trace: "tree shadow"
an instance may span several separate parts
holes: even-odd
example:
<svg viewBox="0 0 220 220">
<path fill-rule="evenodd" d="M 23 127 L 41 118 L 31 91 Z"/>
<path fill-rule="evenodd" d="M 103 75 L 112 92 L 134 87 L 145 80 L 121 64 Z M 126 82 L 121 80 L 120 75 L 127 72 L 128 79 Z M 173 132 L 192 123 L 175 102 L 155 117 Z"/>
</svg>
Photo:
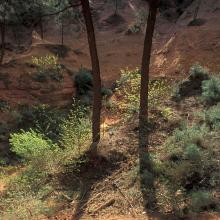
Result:
<svg viewBox="0 0 220 220">
<path fill-rule="evenodd" d="M 140 122 L 139 131 L 139 166 L 140 184 L 140 188 L 142 195 L 143 201 L 143 205 L 146 213 L 149 215 L 149 211 L 156 211 L 156 206 L 157 202 L 156 198 L 155 177 L 153 162 L 150 155 L 149 148 L 149 136 L 152 131 L 150 127 L 150 125 L 149 121 L 145 122 Z"/>
<path fill-rule="evenodd" d="M 112 160 L 107 160 L 105 157 L 101 156 L 90 157 L 89 155 L 83 157 L 87 159 L 86 163 L 80 164 L 77 168 L 77 172 L 71 172 L 66 174 L 60 179 L 60 183 L 66 188 L 70 190 L 75 192 L 79 192 L 78 200 L 75 208 L 74 214 L 73 214 L 71 219 L 74 220 L 80 220 L 83 215 L 87 207 L 91 192 L 96 183 L 101 181 L 114 172 L 120 166 L 116 164 L 118 163 L 109 162 Z M 71 167 L 67 168 L 71 170 Z"/>
</svg>

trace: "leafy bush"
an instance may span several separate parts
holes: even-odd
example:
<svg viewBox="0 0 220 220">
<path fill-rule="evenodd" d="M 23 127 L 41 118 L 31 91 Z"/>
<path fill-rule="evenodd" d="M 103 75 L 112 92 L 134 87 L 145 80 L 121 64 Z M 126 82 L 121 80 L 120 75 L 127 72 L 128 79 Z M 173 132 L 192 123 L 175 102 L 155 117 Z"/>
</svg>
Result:
<svg viewBox="0 0 220 220">
<path fill-rule="evenodd" d="M 191 197 L 191 202 L 192 210 L 196 212 L 198 212 L 211 208 L 209 207 L 213 204 L 213 200 L 211 192 L 207 191 L 195 191 L 197 192 L 192 192 Z"/>
<path fill-rule="evenodd" d="M 10 79 L 10 75 L 7 73 L 1 73 L 0 71 L 0 81 L 2 81 L 7 89 L 8 89 L 10 84 L 12 83 Z"/>
<path fill-rule="evenodd" d="M 76 90 L 77 88 L 77 93 L 79 96 L 82 95 L 87 95 L 90 90 L 91 92 L 93 85 L 93 78 L 90 70 L 89 70 L 85 68 L 80 68 L 74 79 L 75 80 Z"/>
<path fill-rule="evenodd" d="M 75 99 L 74 103 L 73 110 L 71 110 L 66 120 L 62 123 L 61 128 L 61 144 L 67 153 L 66 154 L 66 159 L 64 160 L 71 161 L 70 158 L 74 158 L 75 160 L 84 154 L 87 149 L 88 151 L 88 147 L 91 140 L 91 123 L 90 119 L 87 114 L 88 114 L 88 109 L 85 107 L 81 105 Z"/>
<path fill-rule="evenodd" d="M 63 76 L 61 71 L 61 67 L 58 63 L 58 57 L 53 55 L 45 55 L 47 56 L 39 57 L 32 57 L 32 64 L 36 66 L 37 68 L 37 73 L 34 74 L 33 79 L 40 82 L 46 82 L 48 79 L 48 77 L 52 80 L 60 82 L 61 80 L 62 82 Z"/>
<path fill-rule="evenodd" d="M 175 100 L 179 100 L 183 97 L 184 97 L 201 94 L 202 92 L 202 82 L 209 79 L 208 71 L 199 65 L 197 63 L 190 68 L 189 75 L 188 79 L 187 79 L 183 81 L 177 86 L 173 92 L 173 97 Z"/>
<path fill-rule="evenodd" d="M 22 131 L 19 133 L 12 134 L 9 141 L 10 141 L 11 148 L 12 152 L 14 152 L 22 158 L 24 158 L 29 164 L 37 169 L 50 173 L 54 173 L 59 172 L 59 169 L 61 165 L 60 162 L 62 159 L 62 151 L 57 144 L 53 144 L 51 140 L 45 138 L 43 135 L 32 130 L 26 132 Z"/>
<path fill-rule="evenodd" d="M 125 113 L 128 118 L 139 111 L 139 105 L 140 85 L 141 77 L 139 69 L 134 70 L 130 71 L 127 69 L 121 71 L 121 76 L 117 83 L 116 95 L 120 101 L 118 101 L 118 107 L 121 112 Z M 148 94 L 149 98 L 149 104 L 150 108 L 158 108 L 163 99 L 168 95 L 170 91 L 170 87 L 167 84 L 163 79 L 157 79 L 159 80 L 154 80 L 150 81 L 149 86 L 149 90 Z"/>
<path fill-rule="evenodd" d="M 9 105 L 7 101 L 1 100 L 0 101 L 0 111 L 4 111 L 8 109 L 9 107 Z"/>
<path fill-rule="evenodd" d="M 23 157 L 28 160 L 35 158 L 35 159 L 42 156 L 43 155 L 45 151 L 54 149 L 55 148 L 56 148 L 50 140 L 48 140 L 44 139 L 43 135 L 39 134 L 32 130 L 28 131 L 29 132 L 21 131 L 20 133 L 16 134 L 12 134 L 10 138 L 11 150 L 20 156 Z"/>
<path fill-rule="evenodd" d="M 136 12 L 135 15 L 135 21 L 129 25 L 127 30 L 127 34 L 135 34 L 141 32 L 143 26 L 146 24 L 148 13 L 144 8 L 142 8 Z"/>
<path fill-rule="evenodd" d="M 65 58 L 67 55 L 69 51 L 69 48 L 67 46 L 63 45 L 53 45 L 50 44 L 46 45 L 46 48 L 48 48 L 50 52 L 54 54 L 54 55 L 59 57 L 61 58 Z"/>
<path fill-rule="evenodd" d="M 182 215 L 192 212 L 198 212 L 215 207 L 217 203 L 214 199 L 214 195 L 219 177 L 218 172 L 219 172 L 218 159 L 218 153 L 216 150 L 220 145 L 210 144 L 215 138 L 218 134 L 210 131 L 206 124 L 205 124 L 200 126 L 194 125 L 190 127 L 183 125 L 181 129 L 177 129 L 171 137 L 167 141 L 163 149 L 160 153 L 160 157 L 154 160 L 155 164 L 155 171 L 158 175 L 158 191 L 157 193 L 158 205 L 162 211 L 174 212 L 175 214 Z"/>
<path fill-rule="evenodd" d="M 209 109 L 203 112 L 198 114 L 204 123 L 208 124 L 206 125 L 208 126 L 212 129 L 218 130 L 220 127 L 220 104 L 219 104 L 215 106 L 213 106 Z"/>
<path fill-rule="evenodd" d="M 26 130 L 30 128 L 33 128 L 37 130 L 41 133 L 48 137 L 50 139 L 56 142 L 59 138 L 59 135 L 60 131 L 59 126 L 63 120 L 65 116 L 65 112 L 61 110 L 57 109 L 52 109 L 50 106 L 42 104 L 44 105 L 29 106 L 25 105 L 20 106 L 19 111 L 19 115 L 17 116 L 17 120 L 18 128 L 23 128 Z"/>
<path fill-rule="evenodd" d="M 31 194 L 25 194 L 16 192 L 16 196 L 15 194 L 9 196 L 5 199 L 1 199 L 0 204 L 2 208 L 3 211 L 0 211 L 0 216 L 1 214 L 2 219 L 9 219 L 26 220 L 33 219 L 33 217 L 36 219 L 40 219 L 46 216 L 44 215 L 47 214 L 48 210 L 47 205 L 46 207 L 46 202 L 43 202 L 42 200 Z"/>
<path fill-rule="evenodd" d="M 206 103 L 210 105 L 214 104 L 220 101 L 220 78 L 218 77 L 212 77 L 211 79 L 204 81 L 203 80 L 202 87 L 202 100 Z"/>
</svg>

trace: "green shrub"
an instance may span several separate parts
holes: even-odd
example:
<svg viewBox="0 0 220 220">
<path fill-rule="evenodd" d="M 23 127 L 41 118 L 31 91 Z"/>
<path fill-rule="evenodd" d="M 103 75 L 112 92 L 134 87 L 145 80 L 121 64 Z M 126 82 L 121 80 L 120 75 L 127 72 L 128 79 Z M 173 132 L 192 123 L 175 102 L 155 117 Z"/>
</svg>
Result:
<svg viewBox="0 0 220 220">
<path fill-rule="evenodd" d="M 59 127 L 61 123 L 65 117 L 65 111 L 60 110 L 58 109 L 54 109 L 47 105 L 42 104 L 44 105 L 29 106 L 25 105 L 20 106 L 19 110 L 19 114 L 17 118 L 17 124 L 18 128 L 22 128 L 26 130 L 30 128 L 33 128 L 37 130 L 41 133 L 48 137 L 50 139 L 56 142 L 59 138 L 60 129 Z"/>
<path fill-rule="evenodd" d="M 8 89 L 10 84 L 12 83 L 10 79 L 10 75 L 7 73 L 1 73 L 0 71 L 0 81 L 2 81 L 7 89 Z"/>
<path fill-rule="evenodd" d="M 67 55 L 69 51 L 69 48 L 67 46 L 63 45 L 53 45 L 50 44 L 46 45 L 46 48 L 48 48 L 50 52 L 54 54 L 54 55 L 59 57 L 60 58 L 65 58 Z"/>
<path fill-rule="evenodd" d="M 211 193 L 212 192 L 206 191 L 194 191 L 196 192 L 192 192 L 191 197 L 191 209 L 196 212 L 198 212 L 206 210 L 210 208 L 210 207 L 213 203 L 213 197 Z"/>
<path fill-rule="evenodd" d="M 218 203 L 212 199 L 212 193 L 215 192 L 219 176 L 217 173 L 220 171 L 218 165 L 218 150 L 219 144 L 215 145 L 214 141 L 218 134 L 209 130 L 205 124 L 200 126 L 194 125 L 190 127 L 183 125 L 181 129 L 177 129 L 167 141 L 163 149 L 159 154 L 160 154 L 159 158 L 154 159 L 155 167 L 158 178 L 158 190 L 157 194 L 158 204 L 161 210 L 165 210 L 180 215 L 186 214 L 190 212 L 199 212 L 212 207 Z"/>
<path fill-rule="evenodd" d="M 91 92 L 93 85 L 93 78 L 90 70 L 89 70 L 85 68 L 80 68 L 74 79 L 75 81 L 75 85 L 77 90 L 77 94 L 80 96 L 83 95 L 87 95 L 90 90 Z"/>
<path fill-rule="evenodd" d="M 77 160 L 77 158 L 79 158 L 84 154 L 86 150 L 88 150 L 89 145 L 91 142 L 91 121 L 87 114 L 88 114 L 88 109 L 85 107 L 79 104 L 79 102 L 75 101 L 73 106 L 73 110 L 71 110 L 66 120 L 62 123 L 61 128 L 61 144 L 67 153 L 66 154 L 66 161 L 70 161 L 73 159 Z"/>
<path fill-rule="evenodd" d="M 2 218 L 3 219 L 14 220 L 12 219 L 21 220 L 27 220 L 35 218 L 33 219 L 40 219 L 45 218 L 46 214 L 48 213 L 48 209 L 45 202 L 35 196 L 31 195 L 33 194 L 16 193 L 16 195 L 12 195 L 6 198 L 7 199 L 2 199 L 2 203 L 0 200 L 0 204 L 1 206 L 3 211 L 0 211 L 0 214 Z"/>
<path fill-rule="evenodd" d="M 190 69 L 189 74 L 190 74 L 189 77 L 190 82 L 191 81 L 196 80 L 200 79 L 198 80 L 205 80 L 209 78 L 209 72 L 201 66 L 198 64 L 193 65 Z"/>
<path fill-rule="evenodd" d="M 111 89 L 103 87 L 101 90 L 101 92 L 102 96 L 106 97 L 110 97 L 113 93 Z"/>
<path fill-rule="evenodd" d="M 0 101 L 0 111 L 2 111 L 2 112 L 9 109 L 9 105 L 7 101 L 1 100 Z"/>
<path fill-rule="evenodd" d="M 55 144 L 53 144 L 51 140 L 45 138 L 43 135 L 32 130 L 26 132 L 25 131 L 21 131 L 20 133 L 11 134 L 10 139 L 11 151 L 14 152 L 22 158 L 24 158 L 27 162 L 28 163 L 36 169 L 50 173 L 54 173 L 59 172 L 61 166 L 60 161 L 62 161 L 62 155 L 63 153 L 59 146 Z"/>
<path fill-rule="evenodd" d="M 202 92 L 202 83 L 209 79 L 208 71 L 201 66 L 197 64 L 195 64 L 190 68 L 189 75 L 188 79 L 185 80 L 180 83 L 174 89 L 172 97 L 174 100 L 179 101 L 180 99 L 184 97 L 196 95 L 200 95 Z"/>
<path fill-rule="evenodd" d="M 126 117 L 129 117 L 136 113 L 138 113 L 139 109 L 140 86 L 141 77 L 139 69 L 136 69 L 132 71 L 130 71 L 127 69 L 121 71 L 121 76 L 117 83 L 116 95 L 119 99 L 121 101 L 118 101 L 119 110 L 125 113 Z M 158 80 L 154 80 L 150 81 L 149 86 L 148 97 L 149 95 L 149 107 L 152 108 L 159 108 L 164 98 L 169 94 L 170 90 L 170 86 L 168 86 L 166 81 L 162 79 L 156 79 Z M 147 95 L 147 90 L 146 93 Z"/>
<path fill-rule="evenodd" d="M 37 68 L 37 72 L 33 74 L 33 79 L 39 82 L 46 82 L 48 79 L 48 77 L 52 80 L 60 82 L 63 78 L 63 75 L 61 71 L 61 65 L 58 64 L 58 57 L 57 57 L 53 55 L 45 55 L 47 56 L 39 57 L 32 57 L 32 64 L 36 66 Z"/>
<path fill-rule="evenodd" d="M 220 78 L 218 77 L 212 77 L 211 79 L 207 80 L 202 83 L 202 100 L 209 105 L 211 105 L 215 104 L 220 101 Z"/>
<path fill-rule="evenodd" d="M 212 129 L 218 130 L 220 127 L 220 104 L 213 106 L 207 110 L 203 112 L 198 114 L 200 118 L 201 118 L 204 123 Z"/>
</svg>

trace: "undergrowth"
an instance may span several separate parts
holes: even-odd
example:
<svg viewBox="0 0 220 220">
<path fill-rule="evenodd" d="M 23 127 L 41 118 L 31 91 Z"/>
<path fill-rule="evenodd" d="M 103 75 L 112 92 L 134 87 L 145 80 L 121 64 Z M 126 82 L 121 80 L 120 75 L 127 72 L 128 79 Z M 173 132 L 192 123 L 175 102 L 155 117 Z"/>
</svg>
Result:
<svg viewBox="0 0 220 220">
<path fill-rule="evenodd" d="M 63 80 L 63 75 L 61 70 L 61 66 L 62 65 L 58 64 L 58 57 L 53 55 L 45 55 L 47 56 L 37 57 L 32 57 L 31 63 L 37 68 L 37 72 L 33 73 L 32 76 L 35 81 L 42 82 L 47 82 L 49 78 L 50 79 L 55 81 L 60 82 Z"/>
<path fill-rule="evenodd" d="M 132 71 L 131 71 L 127 69 L 121 71 L 121 75 L 119 80 L 117 81 L 117 85 L 116 92 L 118 111 L 125 115 L 126 118 L 132 117 L 135 114 L 139 112 L 139 103 L 140 83 L 141 79 L 140 70 L 136 69 Z M 163 104 L 164 98 L 168 97 L 170 93 L 171 89 L 171 88 L 166 80 L 162 79 L 154 79 L 156 80 L 151 80 L 149 84 L 149 91 L 148 95 L 149 99 L 149 108 L 152 109 L 160 109 L 162 113 L 167 111 L 165 109 L 166 107 L 161 105 L 162 102 Z M 146 93 L 147 95 L 147 90 Z"/>
<path fill-rule="evenodd" d="M 61 121 L 59 125 L 59 139 L 55 141 L 50 139 L 36 127 L 26 130 L 20 130 L 19 132 L 11 134 L 10 139 L 11 151 L 20 157 L 20 162 L 24 168 L 16 175 L 8 181 L 7 188 L 2 195 L 0 199 L 0 212 L 4 219 L 17 219 L 36 219 L 48 216 L 53 212 L 57 210 L 62 199 L 60 198 L 59 193 L 55 193 L 57 188 L 61 187 L 58 183 L 57 178 L 59 174 L 64 173 L 67 167 L 71 165 L 72 172 L 77 171 L 76 164 L 85 162 L 85 157 L 83 160 L 82 157 L 88 149 L 91 135 L 90 131 L 91 124 L 87 109 L 79 104 L 77 101 L 74 101 L 73 107 L 68 116 Z M 41 126 L 44 125 L 43 121 L 47 120 L 45 111 L 41 119 Z M 65 194 L 65 189 L 59 190 Z M 53 201 L 51 206 L 49 201 Z M 47 117 L 52 118 L 50 114 Z"/>
</svg>

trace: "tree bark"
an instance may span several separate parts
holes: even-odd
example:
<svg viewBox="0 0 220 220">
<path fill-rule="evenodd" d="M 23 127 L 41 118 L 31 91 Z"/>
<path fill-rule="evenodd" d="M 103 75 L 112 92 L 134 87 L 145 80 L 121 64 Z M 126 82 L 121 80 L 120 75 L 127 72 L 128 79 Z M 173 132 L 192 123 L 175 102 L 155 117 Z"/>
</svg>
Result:
<svg viewBox="0 0 220 220">
<path fill-rule="evenodd" d="M 198 0 L 197 6 L 194 12 L 193 20 L 195 21 L 197 18 L 199 10 L 201 4 L 201 0 Z"/>
<path fill-rule="evenodd" d="M 101 112 L 102 102 L 101 89 L 101 85 L 100 68 L 98 55 L 97 50 L 96 41 L 93 24 L 91 11 L 90 9 L 89 0 L 81 0 L 82 10 L 84 16 L 87 32 L 88 41 L 92 66 L 93 80 L 93 106 L 92 127 L 92 131 L 93 141 L 92 148 L 96 149 L 98 144 L 100 140 L 100 132 Z"/>
<path fill-rule="evenodd" d="M 41 38 L 43 41 L 44 37 L 44 32 L 43 23 L 43 19 L 41 16 L 40 20 L 40 24 L 39 22 L 40 28 L 40 32 Z"/>
<path fill-rule="evenodd" d="M 61 43 L 63 46 L 64 42 L 64 26 L 62 22 L 61 27 Z"/>
<path fill-rule="evenodd" d="M 118 13 L 118 0 L 115 0 L 115 13 L 113 14 L 117 15 Z"/>
<path fill-rule="evenodd" d="M 1 35 L 1 49 L 0 64 L 4 63 L 3 62 L 3 61 L 5 53 L 5 25 L 6 27 L 5 21 L 5 17 L 1 23 L 0 22 L 0 27 L 1 31 L 0 29 Z"/>
<path fill-rule="evenodd" d="M 150 1 L 149 2 L 149 13 L 148 17 L 146 33 L 145 37 L 143 55 L 142 59 L 141 76 L 141 82 L 140 99 L 140 103 L 139 124 L 139 134 L 140 148 L 148 148 L 148 100 L 149 78 L 149 72 L 150 62 L 152 43 L 153 36 L 155 25 L 156 20 L 157 10 L 159 4 L 159 0 L 152 0 Z"/>
</svg>

